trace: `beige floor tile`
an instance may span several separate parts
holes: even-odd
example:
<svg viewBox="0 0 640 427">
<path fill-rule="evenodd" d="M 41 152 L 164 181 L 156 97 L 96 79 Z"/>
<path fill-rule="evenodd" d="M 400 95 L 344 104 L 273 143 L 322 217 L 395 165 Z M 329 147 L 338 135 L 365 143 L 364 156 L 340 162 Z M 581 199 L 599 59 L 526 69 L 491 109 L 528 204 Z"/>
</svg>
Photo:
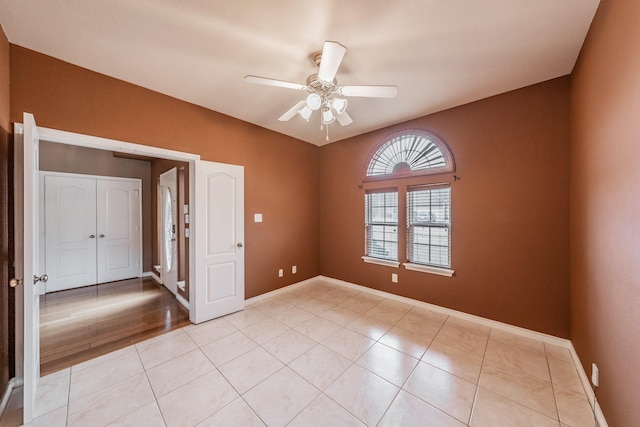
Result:
<svg viewBox="0 0 640 427">
<path fill-rule="evenodd" d="M 157 400 L 164 419 L 168 427 L 181 426 L 193 426 L 207 418 L 221 408 L 230 403 L 239 396 L 234 389 L 217 370 L 215 370 L 182 386 Z"/>
<path fill-rule="evenodd" d="M 544 347 L 548 358 L 568 363 L 574 363 L 569 349 L 558 346 L 552 344 L 544 343 Z"/>
<path fill-rule="evenodd" d="M 316 298 L 330 303 L 336 305 L 338 305 L 344 302 L 354 296 L 353 291 L 338 288 L 326 293 L 320 294 Z"/>
<path fill-rule="evenodd" d="M 525 373 L 521 371 L 512 370 L 505 367 L 500 363 L 485 359 L 479 381 L 479 385 L 554 419 L 557 419 L 557 411 L 552 386 L 550 381 L 546 381 L 534 376 Z"/>
<path fill-rule="evenodd" d="M 44 414 L 34 419 L 29 423 L 25 424 L 25 427 L 65 427 L 67 424 L 67 406 L 64 406 L 52 411 Z M 0 421 L 0 425 L 4 426 L 7 425 L 9 426 L 14 425 L 18 426 L 22 423 L 12 424 L 4 424 Z"/>
<path fill-rule="evenodd" d="M 317 316 L 302 323 L 293 329 L 307 336 L 317 342 L 321 342 L 341 328 L 340 326 L 320 316 Z"/>
<path fill-rule="evenodd" d="M 403 385 L 417 364 L 418 360 L 390 347 L 380 343 L 376 343 L 363 355 L 358 359 L 357 364 L 399 387 Z"/>
<path fill-rule="evenodd" d="M 283 324 L 272 318 L 269 318 L 257 324 L 252 325 L 242 330 L 244 334 L 257 343 L 261 345 L 290 330 L 290 328 Z"/>
<path fill-rule="evenodd" d="M 320 394 L 319 390 L 314 387 L 288 367 L 285 367 L 243 395 L 245 400 L 261 419 L 269 426 L 284 426 L 289 422 Z"/>
<path fill-rule="evenodd" d="M 312 298 L 300 306 L 304 309 L 318 315 L 334 307 L 336 304 L 331 303 L 317 298 Z"/>
<path fill-rule="evenodd" d="M 364 424 L 343 408 L 325 395 L 321 394 L 299 414 L 293 420 L 287 427 L 323 427 L 327 426 L 346 427 L 364 427 Z"/>
<path fill-rule="evenodd" d="M 430 339 L 434 338 L 441 328 L 443 323 L 442 321 L 434 321 L 415 313 L 413 310 L 408 313 L 401 319 L 397 322 L 396 326 L 422 336 Z"/>
<path fill-rule="evenodd" d="M 555 398 L 557 403 L 559 416 L 562 423 L 572 427 L 591 427 L 595 426 L 594 415 L 592 411 L 591 406 L 585 394 L 576 392 L 558 385 L 554 385 Z"/>
<path fill-rule="evenodd" d="M 422 361 L 455 375 L 463 379 L 477 385 L 483 361 L 483 357 L 440 343 L 432 343 L 422 358 Z"/>
<path fill-rule="evenodd" d="M 184 330 L 199 347 L 209 343 L 229 335 L 237 331 L 238 330 L 223 318 L 219 318 L 210 321 L 195 325 L 195 324 L 190 325 L 183 328 Z"/>
<path fill-rule="evenodd" d="M 135 345 L 130 346 L 126 347 L 86 361 L 75 365 L 71 368 L 73 373 L 78 373 L 83 370 L 104 362 L 108 360 L 116 358 L 130 352 L 138 352 Z M 138 345 L 146 343 L 153 340 L 148 340 L 138 344 Z"/>
<path fill-rule="evenodd" d="M 413 307 L 409 313 L 406 314 L 411 314 L 412 317 L 419 318 L 442 324 L 447 321 L 450 316 L 436 311 L 425 308 L 419 307 Z"/>
<path fill-rule="evenodd" d="M 423 355 L 431 342 L 431 339 L 397 327 L 392 327 L 383 337 L 379 339 L 379 342 L 398 350 L 415 358 L 420 359 Z"/>
<path fill-rule="evenodd" d="M 72 402 L 103 389 L 108 386 L 130 378 L 144 370 L 140 359 L 137 352 L 126 352 L 119 357 L 108 359 L 78 372 L 72 368 L 69 392 L 69 398 Z"/>
<path fill-rule="evenodd" d="M 499 341 L 507 344 L 516 346 L 535 352 L 544 353 L 545 351 L 544 344 L 540 341 L 539 341 L 519 335 L 505 331 L 497 329 L 492 329 L 490 335 L 490 339 Z"/>
<path fill-rule="evenodd" d="M 154 401 L 127 415 L 108 425 L 108 427 L 137 427 L 141 426 L 150 427 L 164 427 L 165 424 L 159 409 L 157 402 Z"/>
<path fill-rule="evenodd" d="M 74 401 L 70 401 L 68 407 L 68 426 L 89 426 L 104 425 L 114 421 L 154 401 L 154 396 L 144 372 Z"/>
<path fill-rule="evenodd" d="M 294 307 L 288 310 L 277 314 L 273 318 L 291 328 L 292 328 L 316 316 L 316 315 L 310 312 L 299 307 Z"/>
<path fill-rule="evenodd" d="M 317 343 L 306 336 L 294 330 L 291 330 L 283 334 L 266 343 L 262 347 L 278 358 L 283 363 L 287 364 L 315 346 Z"/>
<path fill-rule="evenodd" d="M 475 354 L 479 356 L 483 356 L 487 345 L 487 337 L 485 334 L 466 329 L 462 329 L 444 324 L 434 339 L 434 343 L 440 343 L 465 351 Z"/>
<path fill-rule="evenodd" d="M 368 425 L 372 426 L 377 424 L 399 391 L 397 387 L 357 365 L 352 365 L 349 369 L 336 380 L 330 387 L 326 389 L 325 394 L 354 415 L 361 421 Z"/>
<path fill-rule="evenodd" d="M 68 368 L 61 371 L 40 378 L 38 385 L 35 401 L 35 405 L 33 417 L 36 418 L 67 405 L 69 398 L 69 389 L 71 370 L 72 369 Z"/>
<path fill-rule="evenodd" d="M 280 369 L 284 366 L 279 360 L 262 348 L 258 347 L 219 367 L 220 371 L 224 376 L 241 395 Z"/>
<path fill-rule="evenodd" d="M 420 427 L 424 426 L 445 427 L 464 427 L 466 425 L 414 396 L 404 391 L 400 392 L 378 425 L 378 427 Z"/>
<path fill-rule="evenodd" d="M 338 307 L 347 309 L 356 313 L 363 314 L 371 309 L 384 300 L 384 298 L 362 292 L 345 301 L 338 306 Z"/>
<path fill-rule="evenodd" d="M 374 340 L 378 340 L 393 327 L 391 325 L 376 319 L 365 316 L 362 316 L 345 326 L 349 329 Z"/>
<path fill-rule="evenodd" d="M 182 329 L 177 329 L 167 333 L 159 335 L 141 342 L 137 343 L 132 347 L 138 350 L 138 351 L 148 346 L 159 343 L 161 341 L 167 340 L 175 337 L 181 335 L 185 334 L 184 330 Z M 103 358 L 107 358 L 109 356 L 104 354 Z"/>
<path fill-rule="evenodd" d="M 475 385 L 440 369 L 432 366 L 423 362 L 420 362 L 403 387 L 404 390 L 418 397 L 433 406 L 464 423 L 468 423 L 471 412 L 476 391 Z"/>
<path fill-rule="evenodd" d="M 559 422 L 531 409 L 483 388 L 479 388 L 474 408 L 470 425 L 473 427 L 491 427 L 502 426 L 525 427 L 559 427 Z"/>
<path fill-rule="evenodd" d="M 490 334 L 491 328 L 488 326 L 469 320 L 463 319 L 459 317 L 453 316 L 449 316 L 446 321 L 446 325 L 450 326 L 473 331 L 477 333 L 482 334 L 487 336 Z"/>
<path fill-rule="evenodd" d="M 323 345 L 352 361 L 356 360 L 368 350 L 368 349 L 376 342 L 349 329 L 341 329 L 322 342 Z"/>
<path fill-rule="evenodd" d="M 240 356 L 257 347 L 257 344 L 241 332 L 239 331 L 214 342 L 203 346 L 201 349 L 207 357 L 214 365 L 218 367 Z"/>
<path fill-rule="evenodd" d="M 227 426 L 250 427 L 264 427 L 265 425 L 250 407 L 246 403 L 242 398 L 238 398 L 212 415 L 199 424 L 198 427 L 222 427 Z"/>
<path fill-rule="evenodd" d="M 196 349 L 154 367 L 146 371 L 147 376 L 156 397 L 158 398 L 195 379 L 215 369 L 213 365 L 200 349 Z"/>
<path fill-rule="evenodd" d="M 277 298 L 270 298 L 266 300 L 251 305 L 251 308 L 259 311 L 271 317 L 291 309 L 295 306 L 287 302 Z"/>
<path fill-rule="evenodd" d="M 384 322 L 394 325 L 411 310 L 414 306 L 386 299 L 365 313 L 366 316 L 375 318 Z"/>
<path fill-rule="evenodd" d="M 566 363 L 550 357 L 548 360 L 552 383 L 558 385 L 568 388 L 579 393 L 584 393 L 584 389 L 577 370 L 573 363 Z"/>
<path fill-rule="evenodd" d="M 521 371 L 538 377 L 548 381 L 550 380 L 549 369 L 545 353 L 534 352 L 527 350 L 523 347 L 517 346 L 494 340 L 489 340 L 487 344 L 485 355 L 485 359 L 493 360 L 500 363 L 504 366 L 508 368 Z"/>
<path fill-rule="evenodd" d="M 269 318 L 267 315 L 249 306 L 249 307 L 243 310 L 223 317 L 224 321 L 225 320 L 238 329 L 243 329 L 254 324 L 259 323 Z"/>
<path fill-rule="evenodd" d="M 333 322 L 342 326 L 345 326 L 351 323 L 361 316 L 360 314 L 352 311 L 345 308 L 333 307 L 333 308 L 322 313 L 320 316 L 325 318 Z"/>
<path fill-rule="evenodd" d="M 321 345 L 320 344 L 308 351 L 289 364 L 289 367 L 295 371 L 319 389 L 324 390 L 350 366 L 352 362 L 335 352 Z"/>
<path fill-rule="evenodd" d="M 142 348 L 138 347 L 138 353 L 145 369 L 149 369 L 180 355 L 197 348 L 197 346 L 189 336 L 181 330 L 181 334 L 176 334 L 167 339 L 156 342 L 150 345 L 146 345 Z"/>
</svg>

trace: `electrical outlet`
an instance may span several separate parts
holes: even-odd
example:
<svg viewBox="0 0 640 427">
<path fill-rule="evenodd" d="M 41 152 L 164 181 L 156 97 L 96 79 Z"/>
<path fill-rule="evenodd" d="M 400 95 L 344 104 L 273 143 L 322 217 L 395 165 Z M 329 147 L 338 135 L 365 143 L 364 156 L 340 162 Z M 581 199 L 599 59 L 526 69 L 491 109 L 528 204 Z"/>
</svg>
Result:
<svg viewBox="0 0 640 427">
<path fill-rule="evenodd" d="M 591 379 L 592 383 L 595 387 L 599 387 L 599 370 L 596 364 L 594 363 L 592 363 L 592 375 Z"/>
<path fill-rule="evenodd" d="M 297 266 L 295 265 L 293 266 L 292 267 L 292 274 L 296 274 L 297 272 Z"/>
<path fill-rule="evenodd" d="M 278 273 L 278 277 L 283 277 L 284 275 L 284 271 L 283 269 L 279 269 Z"/>
<path fill-rule="evenodd" d="M 398 274 L 394 273 L 392 273 L 392 282 L 394 283 L 398 283 Z"/>
</svg>

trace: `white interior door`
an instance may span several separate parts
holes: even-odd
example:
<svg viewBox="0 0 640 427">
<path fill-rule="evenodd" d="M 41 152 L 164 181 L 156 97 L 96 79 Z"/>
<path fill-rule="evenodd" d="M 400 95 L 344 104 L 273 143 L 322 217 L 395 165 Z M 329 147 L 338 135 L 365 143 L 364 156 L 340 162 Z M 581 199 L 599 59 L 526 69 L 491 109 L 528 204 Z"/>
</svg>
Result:
<svg viewBox="0 0 640 427">
<path fill-rule="evenodd" d="M 46 269 L 49 279 L 46 285 L 46 291 L 50 292 L 73 288 L 95 283 L 96 277 L 96 183 L 95 179 L 74 177 L 46 175 L 44 179 L 45 223 L 45 257 Z"/>
<path fill-rule="evenodd" d="M 96 239 L 97 249 L 97 283 L 101 283 L 137 277 L 141 274 L 140 254 L 141 256 L 140 225 L 141 218 L 140 211 L 140 181 L 97 179 L 96 184 L 97 201 L 96 205 L 97 215 Z"/>
<path fill-rule="evenodd" d="M 244 167 L 203 161 L 195 161 L 195 213 L 195 244 L 195 302 L 190 313 L 191 322 L 198 323 L 244 309 Z"/>
<path fill-rule="evenodd" d="M 178 256 L 177 251 L 177 219 L 178 214 L 177 209 L 177 168 L 173 168 L 168 171 L 160 175 L 160 192 L 159 197 L 161 201 L 160 205 L 161 219 L 160 235 L 158 240 L 161 244 L 161 268 L 162 282 L 173 294 L 177 294 L 177 260 Z"/>
<path fill-rule="evenodd" d="M 38 176 L 38 159 L 39 137 L 34 117 L 28 113 L 24 113 L 23 122 L 23 183 L 22 188 L 16 188 L 16 195 L 19 191 L 23 195 L 22 206 L 16 210 L 21 211 L 22 217 L 15 216 L 16 223 L 22 222 L 23 227 L 16 225 L 16 243 L 22 246 L 23 250 L 16 258 L 22 257 L 22 271 L 16 271 L 19 277 L 23 277 L 24 313 L 23 328 L 24 337 L 23 346 L 23 420 L 25 424 L 33 419 L 36 394 L 40 375 L 39 318 L 39 296 L 41 292 L 40 286 L 46 279 L 46 275 L 40 271 L 38 263 L 38 248 L 37 241 L 39 224 L 38 217 L 38 198 L 37 194 Z M 22 236 L 17 235 L 22 231 Z M 17 319 L 18 323 L 23 319 Z"/>
</svg>

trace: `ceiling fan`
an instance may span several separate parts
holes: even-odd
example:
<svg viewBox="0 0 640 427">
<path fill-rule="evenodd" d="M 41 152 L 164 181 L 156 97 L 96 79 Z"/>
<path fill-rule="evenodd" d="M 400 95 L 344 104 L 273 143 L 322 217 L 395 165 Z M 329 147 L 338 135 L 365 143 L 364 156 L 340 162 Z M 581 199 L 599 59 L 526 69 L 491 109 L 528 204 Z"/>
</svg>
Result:
<svg viewBox="0 0 640 427">
<path fill-rule="evenodd" d="M 291 119 L 297 114 L 308 122 L 314 110 L 321 110 L 321 121 L 322 125 L 328 125 L 337 120 L 340 125 L 347 126 L 353 122 L 352 118 L 346 112 L 348 102 L 344 97 L 359 97 L 392 98 L 396 96 L 398 91 L 397 86 L 338 86 L 335 76 L 346 52 L 346 47 L 337 42 L 331 41 L 325 41 L 323 51 L 314 55 L 313 60 L 319 68 L 317 73 L 312 74 L 306 79 L 306 84 L 302 84 L 251 75 L 244 76 L 245 82 L 280 87 L 304 91 L 306 96 L 278 118 L 279 121 L 287 121 Z"/>
</svg>

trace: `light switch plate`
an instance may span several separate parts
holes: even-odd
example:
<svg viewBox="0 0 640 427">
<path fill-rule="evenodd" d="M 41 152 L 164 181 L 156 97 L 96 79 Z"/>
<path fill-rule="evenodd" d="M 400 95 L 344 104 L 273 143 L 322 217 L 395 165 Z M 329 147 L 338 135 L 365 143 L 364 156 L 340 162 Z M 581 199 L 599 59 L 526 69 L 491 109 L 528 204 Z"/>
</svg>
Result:
<svg viewBox="0 0 640 427">
<path fill-rule="evenodd" d="M 262 215 L 261 213 L 258 213 L 254 214 L 254 222 L 258 223 L 261 222 L 262 222 Z"/>
</svg>

